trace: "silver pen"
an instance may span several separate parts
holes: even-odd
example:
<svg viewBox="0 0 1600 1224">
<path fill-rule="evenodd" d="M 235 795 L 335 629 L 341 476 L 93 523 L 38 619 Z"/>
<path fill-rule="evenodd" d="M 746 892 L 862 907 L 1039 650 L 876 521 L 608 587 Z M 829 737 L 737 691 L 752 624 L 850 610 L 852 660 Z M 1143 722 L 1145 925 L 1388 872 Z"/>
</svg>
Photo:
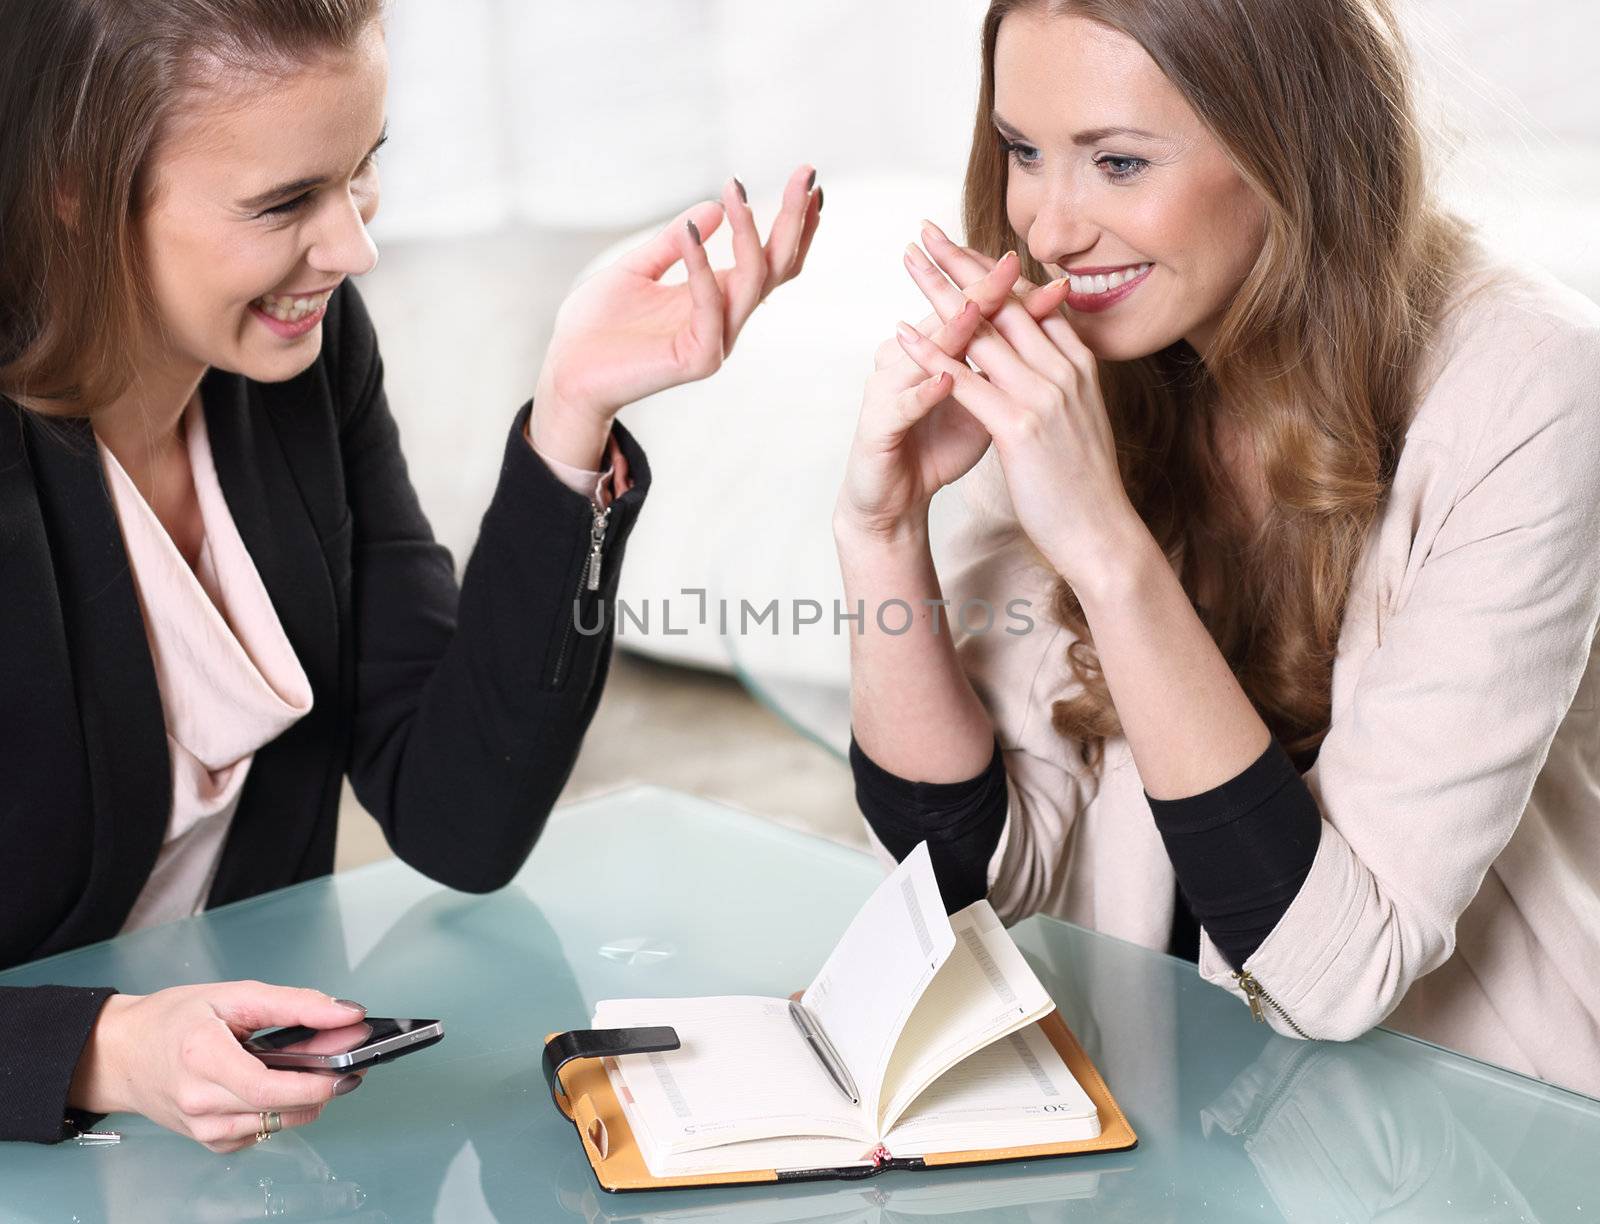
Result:
<svg viewBox="0 0 1600 1224">
<path fill-rule="evenodd" d="M 860 1099 L 855 1084 L 838 1053 L 821 1028 L 803 1005 L 792 999 L 789 1004 L 790 1015 L 805 1040 L 815 1054 L 830 1077 L 852 1104 L 859 1105 Z"/>
</svg>

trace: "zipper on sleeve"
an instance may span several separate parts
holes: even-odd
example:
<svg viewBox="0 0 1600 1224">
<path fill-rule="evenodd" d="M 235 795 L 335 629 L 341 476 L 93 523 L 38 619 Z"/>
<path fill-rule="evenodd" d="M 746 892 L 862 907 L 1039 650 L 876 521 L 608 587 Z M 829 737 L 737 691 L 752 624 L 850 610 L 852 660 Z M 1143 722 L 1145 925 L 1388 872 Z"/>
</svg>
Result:
<svg viewBox="0 0 1600 1224">
<path fill-rule="evenodd" d="M 592 504 L 592 515 L 588 530 L 588 548 L 579 578 L 578 589 L 572 601 L 572 613 L 565 621 L 560 646 L 552 673 L 550 687 L 558 689 L 564 677 L 566 664 L 577 617 L 581 615 L 584 593 L 599 590 L 604 540 L 612 507 Z"/>
<path fill-rule="evenodd" d="M 586 590 L 593 591 L 599 588 L 603 541 L 611 508 L 594 505 L 590 530 L 589 552 L 584 572 L 586 577 Z"/>
<path fill-rule="evenodd" d="M 1262 1005 L 1263 1001 L 1276 1012 L 1297 1036 L 1310 1041 L 1309 1037 L 1259 983 L 1248 970 L 1234 972 L 1234 978 L 1245 994 L 1253 1017 L 1257 1022 L 1266 1023 L 1266 1018 Z"/>
</svg>

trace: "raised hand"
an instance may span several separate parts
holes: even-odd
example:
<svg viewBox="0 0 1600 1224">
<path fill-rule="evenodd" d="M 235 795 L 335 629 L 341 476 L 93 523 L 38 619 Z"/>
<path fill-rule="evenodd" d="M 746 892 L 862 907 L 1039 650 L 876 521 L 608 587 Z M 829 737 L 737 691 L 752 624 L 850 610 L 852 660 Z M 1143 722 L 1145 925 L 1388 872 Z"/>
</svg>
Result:
<svg viewBox="0 0 1600 1224">
<path fill-rule="evenodd" d="M 730 178 L 719 201 L 703 201 L 683 211 L 655 237 L 581 283 L 561 306 L 534 399 L 532 431 L 542 450 L 579 467 L 591 467 L 600 452 L 613 415 L 626 404 L 678 384 L 704 378 L 718 370 L 754 309 L 775 289 L 801 272 L 819 223 L 823 194 L 810 167 L 802 165 L 790 177 L 766 243 L 762 242 L 742 185 Z M 726 219 L 732 227 L 733 267 L 712 270 L 702 241 Z M 688 270 L 685 283 L 662 284 L 662 274 L 681 260 Z"/>
<path fill-rule="evenodd" d="M 882 536 L 923 526 L 933 494 L 973 468 L 991 441 L 981 423 L 950 395 L 953 380 L 947 372 L 926 373 L 891 339 L 880 347 L 864 391 L 863 402 L 835 512 L 835 526 Z M 934 321 L 929 342 L 942 352 L 961 355 L 987 325 L 984 315 L 996 312 L 1008 300 L 1018 263 L 1013 255 L 972 285 L 948 316 Z"/>
<path fill-rule="evenodd" d="M 923 524 L 932 495 L 972 469 L 992 441 L 982 423 L 950 394 L 954 379 L 948 371 L 930 374 L 910 359 L 898 339 L 890 338 L 877 350 L 835 515 L 836 526 L 881 535 Z M 957 290 L 913 243 L 905 249 L 905 265 L 938 309 L 919 324 L 917 331 L 956 361 L 985 350 L 997 327 L 1016 328 L 1016 314 L 1031 320 L 1056 315 L 1067 289 L 1064 279 L 1039 288 L 1019 276 L 1020 260 L 1011 252 L 964 279 Z"/>
<path fill-rule="evenodd" d="M 896 330 L 900 346 L 926 378 L 949 377 L 951 397 L 977 420 L 996 446 L 1019 521 L 1040 552 L 1072 583 L 1091 582 L 1108 569 L 1116 552 L 1142 525 L 1122 485 L 1113 435 L 1099 386 L 1096 359 L 1054 306 L 1041 319 L 1030 309 L 995 310 L 992 326 L 977 331 L 966 348 L 955 353 L 904 323 Z M 975 289 L 987 292 L 995 275 L 1015 282 L 1014 255 L 1009 254 L 986 269 L 980 256 L 959 247 L 930 225 L 923 230 L 935 264 L 907 255 L 912 275 L 946 325 L 957 318 Z M 1034 294 L 1066 292 L 1058 280 Z M 967 354 L 983 368 L 980 375 L 965 363 Z"/>
</svg>

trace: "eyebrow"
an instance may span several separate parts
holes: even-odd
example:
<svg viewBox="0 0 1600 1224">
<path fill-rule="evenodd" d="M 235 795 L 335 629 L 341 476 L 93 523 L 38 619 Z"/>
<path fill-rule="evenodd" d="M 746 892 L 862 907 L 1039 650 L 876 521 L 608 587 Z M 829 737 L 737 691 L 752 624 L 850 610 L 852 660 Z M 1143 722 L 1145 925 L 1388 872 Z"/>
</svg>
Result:
<svg viewBox="0 0 1600 1224">
<path fill-rule="evenodd" d="M 1076 133 L 1070 138 L 1073 145 L 1084 146 L 1094 144 L 1112 136 L 1122 135 L 1140 137 L 1156 140 L 1166 139 L 1157 134 L 1138 128 L 1116 125 L 1088 129 Z M 991 112 L 991 120 L 995 127 L 1008 137 L 1020 139 L 1024 136 L 1021 131 L 1007 122 L 996 112 Z"/>
<path fill-rule="evenodd" d="M 256 210 L 267 206 L 276 201 L 323 185 L 327 180 L 322 177 L 307 177 L 283 183 L 239 202 L 239 207 L 246 210 Z M 387 121 L 379 137 L 365 157 L 371 158 L 388 139 Z"/>
</svg>

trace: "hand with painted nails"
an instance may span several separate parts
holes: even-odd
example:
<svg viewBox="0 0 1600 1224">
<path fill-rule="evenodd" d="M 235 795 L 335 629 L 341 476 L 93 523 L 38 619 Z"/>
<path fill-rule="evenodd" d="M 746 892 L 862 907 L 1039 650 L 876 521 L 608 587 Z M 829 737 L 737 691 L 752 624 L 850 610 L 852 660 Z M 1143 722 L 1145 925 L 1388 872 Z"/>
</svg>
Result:
<svg viewBox="0 0 1600 1224">
<path fill-rule="evenodd" d="M 952 395 L 954 379 L 948 370 L 929 371 L 918 365 L 897 338 L 889 338 L 877 349 L 874 372 L 869 378 L 834 518 L 835 529 L 884 539 L 924 529 L 933 494 L 969 471 L 986 452 L 992 439 L 980 420 Z M 919 284 L 937 277 L 949 292 L 935 299 L 936 311 L 913 332 L 963 367 L 966 353 L 987 351 L 998 326 L 1014 329 L 1016 313 L 1029 320 L 1056 312 L 1064 289 L 1058 284 L 1037 288 L 1020 279 L 1018 258 L 1010 253 L 958 290 L 948 283 L 918 247 L 908 245 L 905 262 Z"/>
<path fill-rule="evenodd" d="M 595 468 L 613 417 L 626 404 L 676 385 L 708 377 L 719 368 L 753 311 L 773 290 L 800 273 L 819 223 L 823 195 L 812 168 L 802 165 L 791 175 L 767 240 L 763 243 L 743 184 L 735 177 L 724 186 L 721 201 L 703 201 L 683 211 L 655 237 L 581 283 L 562 304 L 536 389 L 530 431 L 542 451 L 580 467 Z M 731 226 L 734 266 L 713 270 L 702 242 L 726 219 Z M 661 284 L 662 275 L 681 260 L 687 268 L 686 282 Z"/>
<path fill-rule="evenodd" d="M 934 379 L 996 447 L 1019 522 L 1041 554 L 1072 584 L 1092 582 L 1109 568 L 1132 533 L 1143 528 L 1121 479 L 1114 437 L 1099 385 L 1097 361 L 1059 310 L 1068 286 L 1059 280 L 1041 288 L 1026 288 L 1022 299 L 1010 294 L 959 348 L 901 323 L 896 342 L 926 386 Z M 922 231 L 928 254 L 908 248 L 907 268 L 946 329 L 957 326 L 969 299 L 987 299 L 996 292 L 996 279 L 1016 285 L 1018 258 L 1010 252 L 996 262 L 956 244 L 930 223 Z M 982 373 L 966 364 L 969 356 Z"/>
<path fill-rule="evenodd" d="M 329 1101 L 360 1086 L 362 1071 L 340 1076 L 270 1069 L 244 1050 L 240 1042 L 261 1029 L 302 1025 L 320 1030 L 348 1026 L 366 1015 L 361 1004 L 332 998 L 318 991 L 245 981 L 174 987 L 144 996 L 114 995 L 105 1001 L 71 1082 L 68 1104 L 93 1114 L 136 1112 L 221 1154 L 254 1144 L 263 1113 L 276 1112 L 284 1130 L 316 1121 Z"/>
</svg>

